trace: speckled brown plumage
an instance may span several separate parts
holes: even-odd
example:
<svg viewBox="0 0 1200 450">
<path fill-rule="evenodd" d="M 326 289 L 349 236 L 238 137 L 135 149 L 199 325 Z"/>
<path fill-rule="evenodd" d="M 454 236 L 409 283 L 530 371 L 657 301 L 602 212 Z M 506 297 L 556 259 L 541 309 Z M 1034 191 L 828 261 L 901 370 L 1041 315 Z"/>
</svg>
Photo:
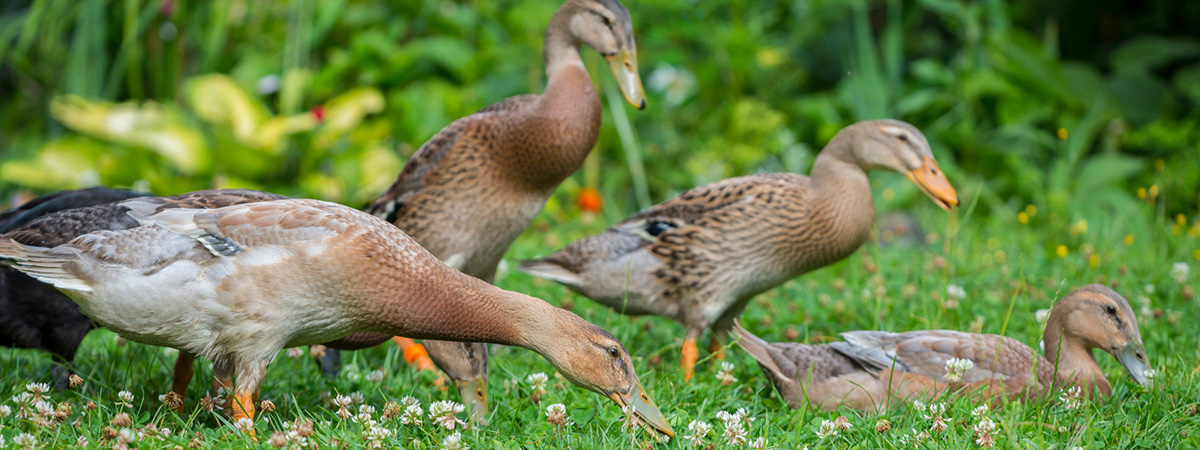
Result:
<svg viewBox="0 0 1200 450">
<path fill-rule="evenodd" d="M 1123 297 L 1102 285 L 1090 285 L 1070 293 L 1052 309 L 1045 334 L 1046 356 L 1037 355 L 1026 344 L 1005 336 L 937 330 L 896 333 L 881 331 L 855 331 L 842 334 L 846 341 L 822 345 L 807 345 L 791 343 L 768 343 L 737 325 L 734 330 L 739 338 L 738 344 L 756 359 L 780 394 L 794 409 L 809 406 L 832 410 L 840 406 L 861 409 L 881 409 L 894 400 L 931 396 L 948 389 L 979 390 L 984 397 L 1025 398 L 1040 395 L 1077 384 L 1087 393 L 1109 394 L 1111 387 L 1090 352 L 1094 347 L 1113 353 L 1137 382 L 1145 383 L 1146 360 L 1133 313 Z M 951 357 L 973 361 L 974 367 L 963 374 L 961 380 L 952 384 L 946 378 L 946 363 Z"/>
<path fill-rule="evenodd" d="M 133 199 L 118 204 L 139 225 L 128 229 L 93 231 L 54 248 L 26 246 L 9 239 L 0 239 L 0 258 L 8 259 L 15 268 L 56 287 L 74 299 L 90 317 L 130 340 L 175 348 L 213 360 L 217 380 L 236 373 L 234 419 L 253 417 L 252 393 L 256 392 L 269 365 L 281 348 L 323 342 L 360 331 L 445 340 L 490 342 L 527 347 L 543 355 L 573 382 L 634 408 L 638 415 L 668 434 L 672 431 L 640 386 L 625 348 L 605 331 L 571 313 L 525 295 L 502 290 L 446 266 L 395 227 L 375 217 L 341 205 L 301 199 L 263 201 L 212 209 L 180 207 L 164 208 L 162 198 Z"/>
<path fill-rule="evenodd" d="M 874 216 L 873 200 L 865 169 L 882 168 L 919 175 L 918 184 L 943 208 L 957 203 L 957 195 L 937 168 L 924 137 L 913 126 L 897 121 L 872 121 L 855 124 L 841 131 L 820 154 L 809 176 L 790 174 L 763 174 L 730 179 L 699 187 L 637 214 L 598 235 L 587 237 L 544 259 L 524 262 L 521 269 L 537 276 L 557 281 L 603 304 L 630 314 L 655 314 L 673 318 L 687 326 L 683 362 L 686 377 L 690 377 L 695 340 L 709 327 L 724 333 L 753 296 L 797 276 L 842 259 L 854 252 L 869 236 Z"/>
<path fill-rule="evenodd" d="M 601 103 L 579 55 L 579 45 L 588 45 L 610 58 L 626 55 L 636 81 L 635 47 L 628 10 L 616 0 L 572 0 L 560 7 L 547 28 L 544 53 L 548 83 L 544 94 L 512 97 L 451 123 L 417 150 L 389 190 L 374 201 L 368 212 L 395 224 L 441 260 L 467 274 L 491 282 L 503 253 L 534 219 L 560 183 L 579 168 L 595 144 L 601 122 Z M 486 347 L 451 343 L 426 342 L 430 355 L 453 380 L 486 379 Z M 329 344 L 338 348 L 358 348 L 387 340 L 385 336 L 355 335 Z M 644 107 L 639 80 L 634 98 L 626 97 L 637 106 Z"/>
</svg>

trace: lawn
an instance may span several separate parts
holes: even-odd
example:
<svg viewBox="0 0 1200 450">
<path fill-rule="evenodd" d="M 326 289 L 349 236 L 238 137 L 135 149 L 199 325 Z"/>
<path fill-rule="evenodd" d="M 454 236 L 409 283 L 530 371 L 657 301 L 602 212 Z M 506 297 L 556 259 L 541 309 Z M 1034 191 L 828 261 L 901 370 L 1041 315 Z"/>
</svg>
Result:
<svg viewBox="0 0 1200 450">
<path fill-rule="evenodd" d="M 496 283 L 567 308 L 613 332 L 629 349 L 641 379 L 678 434 L 670 444 L 656 443 L 650 432 L 629 430 L 617 405 L 562 379 L 545 360 L 526 350 L 493 346 L 490 370 L 490 424 L 459 429 L 460 443 L 474 449 L 558 448 L 688 448 L 689 423 L 702 420 L 713 426 L 700 448 L 742 448 L 763 437 L 767 448 L 978 448 L 973 427 L 985 416 L 996 423 L 996 448 L 1192 448 L 1200 445 L 1199 389 L 1197 273 L 1188 269 L 1200 260 L 1200 226 L 1184 217 L 1161 217 L 1147 200 L 1112 215 L 1112 220 L 1068 222 L 1030 207 L 1011 217 L 977 218 L 971 197 L 964 196 L 965 206 L 948 215 L 924 203 L 915 210 L 928 244 L 865 245 L 847 260 L 799 278 L 757 297 L 742 318 L 747 328 L 769 340 L 830 341 L 843 331 L 861 329 L 908 330 L 942 328 L 1004 334 L 1037 347 L 1042 331 L 1034 316 L 1072 289 L 1093 282 L 1107 283 L 1128 299 L 1135 312 L 1155 376 L 1149 389 L 1134 384 L 1114 359 L 1099 351 L 1096 356 L 1114 386 L 1111 399 L 1074 404 L 1057 396 L 1027 403 L 996 404 L 976 418 L 982 398 L 954 394 L 922 401 L 929 405 L 944 403 L 950 427 L 931 433 L 931 411 L 900 404 L 879 414 L 847 411 L 788 410 L 750 357 L 734 346 L 727 353 L 735 381 L 723 383 L 718 376 L 722 365 L 703 352 L 695 380 L 684 384 L 678 362 L 683 327 L 664 318 L 622 316 L 558 286 L 508 269 L 521 259 L 544 254 L 609 224 L 607 217 L 568 217 L 551 208 L 511 249 Z M 214 448 L 268 447 L 273 433 L 308 419 L 313 423 L 308 443 L 324 448 L 355 448 L 379 441 L 384 448 L 455 448 L 446 440 L 453 432 L 428 419 L 431 402 L 457 399 L 456 393 L 435 387 L 436 374 L 410 371 L 393 345 L 343 354 L 344 369 L 336 379 L 326 379 L 309 356 L 283 352 L 270 368 L 261 396 L 276 406 L 256 421 L 257 443 L 230 428 L 220 412 L 202 408 L 212 370 L 204 363 L 187 395 L 187 413 L 179 417 L 158 398 L 169 389 L 174 350 L 125 342 L 106 330 L 97 330 L 86 339 L 75 364 L 83 385 L 46 394 L 64 416 L 45 425 L 21 416 L 15 399 L 2 402 L 0 433 L 9 447 L 20 448 L 18 434 L 31 434 L 39 448 L 65 448 L 85 441 L 96 447 L 172 448 L 176 446 Z M 0 353 L 0 392 L 6 399 L 27 391 L 29 383 L 50 382 L 51 359 L 41 352 L 7 349 Z M 730 445 L 718 413 L 745 410 L 746 443 Z M 420 424 L 402 423 L 402 417 L 385 417 L 389 402 L 401 403 L 409 395 L 425 410 Z M 851 428 L 819 438 L 820 423 L 845 416 Z M 559 426 L 547 420 L 547 406 L 562 403 L 569 421 Z M 537 395 L 529 377 L 539 372 L 548 375 L 544 394 Z M 349 397 L 348 413 L 338 416 L 337 396 Z M 372 408 L 376 431 L 357 415 Z M 965 297 L 949 296 L 948 285 L 962 286 Z M 892 175 L 874 175 L 877 187 L 891 181 Z M 129 391 L 134 398 L 124 407 L 118 392 Z M 890 209 L 890 201 L 876 200 L 882 215 Z M 963 179 L 964 192 L 976 191 Z"/>
</svg>

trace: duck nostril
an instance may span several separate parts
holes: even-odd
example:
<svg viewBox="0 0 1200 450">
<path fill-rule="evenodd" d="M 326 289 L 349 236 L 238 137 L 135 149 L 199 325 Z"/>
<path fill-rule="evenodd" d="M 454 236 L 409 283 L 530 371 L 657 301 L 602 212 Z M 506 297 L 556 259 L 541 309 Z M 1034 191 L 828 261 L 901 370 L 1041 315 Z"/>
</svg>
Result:
<svg viewBox="0 0 1200 450">
<path fill-rule="evenodd" d="M 1141 352 L 1137 353 L 1136 354 L 1137 359 L 1141 360 L 1145 359 L 1144 358 Z"/>
</svg>

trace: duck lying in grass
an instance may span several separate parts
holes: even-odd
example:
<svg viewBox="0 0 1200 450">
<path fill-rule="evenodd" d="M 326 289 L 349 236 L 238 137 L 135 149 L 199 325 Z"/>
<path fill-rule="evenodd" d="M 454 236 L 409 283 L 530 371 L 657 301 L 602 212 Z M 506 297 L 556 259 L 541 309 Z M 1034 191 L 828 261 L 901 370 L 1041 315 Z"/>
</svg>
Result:
<svg viewBox="0 0 1200 450">
<path fill-rule="evenodd" d="M 820 345 L 788 343 L 768 343 L 736 324 L 734 329 L 739 345 L 755 358 L 781 395 L 792 408 L 800 408 L 806 405 L 828 410 L 843 407 L 862 409 L 884 409 L 891 401 L 934 395 L 948 389 L 981 390 L 984 398 L 1005 397 L 1012 399 L 1033 397 L 1076 386 L 1089 395 L 1110 395 L 1111 386 L 1093 356 L 1093 348 L 1113 354 L 1137 384 L 1147 385 L 1147 360 L 1135 317 L 1125 298 L 1103 285 L 1093 284 L 1075 290 L 1055 304 L 1050 313 L 1044 334 L 1045 356 L 1038 355 L 1027 345 L 1009 337 L 944 330 L 917 331 L 902 333 L 879 331 L 855 331 L 841 334 L 846 341 Z"/>
<path fill-rule="evenodd" d="M 58 365 L 51 376 L 58 388 L 66 388 L 72 362 L 82 340 L 94 326 L 93 322 L 81 312 L 74 302 L 55 289 L 7 266 L 0 265 L 0 345 L 43 350 L 53 354 Z M 102 204 L 147 195 L 130 191 L 95 187 L 84 189 L 57 192 L 33 199 L 15 208 L 0 213 L 0 234 L 23 227 L 42 216 L 64 210 Z"/>
<path fill-rule="evenodd" d="M 859 122 L 840 131 L 819 154 L 810 176 L 782 173 L 738 177 L 695 188 L 661 204 L 638 213 L 602 233 L 582 239 L 543 259 L 523 262 L 519 269 L 536 276 L 558 282 L 592 299 L 624 313 L 663 315 L 686 325 L 681 361 L 686 380 L 691 378 L 698 355 L 696 341 L 710 326 L 718 334 L 725 334 L 753 296 L 807 272 L 832 264 L 852 254 L 870 235 L 875 212 L 867 171 L 881 169 L 903 173 L 937 204 L 947 210 L 959 202 L 956 192 L 939 168 L 924 136 L 913 126 L 893 119 Z M 710 349 L 720 349 L 715 337 Z"/>
<path fill-rule="evenodd" d="M 217 379 L 235 377 L 233 420 L 254 419 L 253 394 L 259 390 L 268 366 L 282 348 L 326 342 L 360 331 L 433 339 L 497 343 L 526 347 L 542 355 L 572 382 L 610 398 L 667 435 L 674 433 L 639 382 L 626 349 L 605 330 L 536 298 L 497 288 L 446 266 L 397 228 L 381 219 L 341 205 L 306 199 L 271 200 L 212 209 L 165 206 L 163 198 L 142 198 L 119 202 L 120 214 L 139 223 L 135 227 L 86 233 L 65 243 L 45 246 L 26 245 L 17 237 L 24 229 L 0 237 L 0 255 L 17 269 L 54 286 L 75 300 L 89 317 L 129 340 L 174 348 L 212 360 Z"/>
</svg>

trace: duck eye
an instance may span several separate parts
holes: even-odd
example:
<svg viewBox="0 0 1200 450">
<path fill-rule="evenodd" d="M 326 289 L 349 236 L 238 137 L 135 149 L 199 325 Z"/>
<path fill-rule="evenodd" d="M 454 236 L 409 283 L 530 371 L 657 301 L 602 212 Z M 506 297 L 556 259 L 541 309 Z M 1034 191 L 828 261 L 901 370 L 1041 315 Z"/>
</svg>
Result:
<svg viewBox="0 0 1200 450">
<path fill-rule="evenodd" d="M 1110 305 L 1106 307 L 1106 312 L 1111 315 L 1116 315 L 1116 309 L 1114 306 Z"/>
<path fill-rule="evenodd" d="M 908 141 L 908 136 L 905 134 L 901 134 L 896 137 L 901 141 L 906 142 Z"/>
<path fill-rule="evenodd" d="M 614 347 L 610 347 L 608 350 L 609 355 L 614 359 L 619 358 L 619 354 L 618 350 Z"/>
<path fill-rule="evenodd" d="M 669 224 L 661 222 L 654 222 L 649 224 L 646 228 L 647 233 L 655 237 L 670 229 L 671 227 Z"/>
</svg>

